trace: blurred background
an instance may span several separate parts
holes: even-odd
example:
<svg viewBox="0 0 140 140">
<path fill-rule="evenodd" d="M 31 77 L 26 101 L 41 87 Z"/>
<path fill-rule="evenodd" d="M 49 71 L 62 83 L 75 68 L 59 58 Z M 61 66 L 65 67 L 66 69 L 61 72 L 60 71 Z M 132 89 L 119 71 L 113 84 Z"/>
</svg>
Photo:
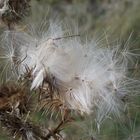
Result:
<svg viewBox="0 0 140 140">
<path fill-rule="evenodd" d="M 133 41 L 138 43 L 139 38 L 140 34 L 139 28 L 140 30 L 140 1 L 138 0 L 32 0 L 31 2 L 32 14 L 31 16 L 33 21 L 40 17 L 41 18 L 43 19 L 46 15 L 50 15 L 51 18 L 60 18 L 68 20 L 69 18 L 71 23 L 73 19 L 74 24 L 78 24 L 77 25 L 81 34 L 100 35 L 104 33 L 105 32 L 109 32 L 109 35 L 115 38 L 115 37 L 123 39 L 128 38 L 128 37 L 132 32 Z"/>
<path fill-rule="evenodd" d="M 139 50 L 140 48 L 140 0 L 31 0 L 31 12 L 29 16 L 25 18 L 22 24 L 34 23 L 39 20 L 47 20 L 51 18 L 55 19 L 60 19 L 69 23 L 77 29 L 81 36 L 88 36 L 90 39 L 95 38 L 99 39 L 99 42 L 106 34 L 110 43 L 114 42 L 124 44 L 128 39 L 131 35 L 129 42 L 130 48 L 135 49 L 140 56 Z M 127 99 L 129 103 L 125 104 L 128 109 L 124 115 L 126 116 L 119 119 L 115 119 L 109 118 L 103 122 L 99 132 L 94 117 L 95 113 L 88 117 L 77 117 L 77 120 L 66 128 L 63 135 L 66 135 L 66 140 L 140 140 L 140 100 L 139 95 L 136 95 L 132 97 L 131 96 Z M 129 73 L 132 74 L 138 79 L 140 78 L 140 64 L 138 59 L 137 68 Z M 34 118 L 34 122 L 40 120 L 40 115 Z M 2 135 L 1 140 L 6 139 L 6 136 Z M 41 123 L 45 122 L 42 118 Z"/>
</svg>

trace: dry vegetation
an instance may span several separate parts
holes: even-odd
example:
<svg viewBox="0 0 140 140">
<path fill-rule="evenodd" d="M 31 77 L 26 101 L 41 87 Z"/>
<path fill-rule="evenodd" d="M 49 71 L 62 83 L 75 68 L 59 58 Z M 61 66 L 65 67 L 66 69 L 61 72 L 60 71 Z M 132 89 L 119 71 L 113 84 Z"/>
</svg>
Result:
<svg viewBox="0 0 140 140">
<path fill-rule="evenodd" d="M 140 54 L 140 12 L 139 8 L 140 4 L 139 0 L 86 0 L 88 1 L 80 0 L 30 0 L 0 0 L 1 35 L 0 56 L 0 124 L 1 128 L 0 139 L 5 140 L 17 139 L 22 140 L 139 140 L 140 138 L 140 83 L 140 62 L 139 58 Z"/>
</svg>

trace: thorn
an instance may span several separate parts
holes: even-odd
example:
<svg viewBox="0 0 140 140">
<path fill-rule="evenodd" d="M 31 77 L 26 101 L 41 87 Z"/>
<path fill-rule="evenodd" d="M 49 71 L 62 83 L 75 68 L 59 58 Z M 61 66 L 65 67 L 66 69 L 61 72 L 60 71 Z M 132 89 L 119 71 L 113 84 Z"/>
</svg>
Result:
<svg viewBox="0 0 140 140">
<path fill-rule="evenodd" d="M 67 35 L 69 36 L 64 36 L 55 38 L 52 40 L 58 40 L 66 38 L 75 37 L 80 37 L 80 35 Z"/>
</svg>

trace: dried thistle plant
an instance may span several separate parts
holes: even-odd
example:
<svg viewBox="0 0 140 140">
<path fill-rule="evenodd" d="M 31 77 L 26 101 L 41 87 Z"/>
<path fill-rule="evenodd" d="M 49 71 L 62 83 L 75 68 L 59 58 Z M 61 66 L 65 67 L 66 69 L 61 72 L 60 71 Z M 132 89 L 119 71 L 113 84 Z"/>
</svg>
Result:
<svg viewBox="0 0 140 140">
<path fill-rule="evenodd" d="M 126 42 L 124 49 L 119 46 L 104 48 L 99 46 L 96 42 L 92 41 L 85 44 L 80 41 L 80 35 L 71 35 L 65 36 L 65 33 L 61 27 L 54 23 L 51 23 L 45 36 L 41 36 L 37 38 L 25 32 L 9 31 L 4 33 L 1 41 L 3 45 L 1 58 L 7 64 L 1 67 L 5 73 L 5 84 L 1 84 L 0 93 L 1 97 L 0 101 L 1 119 L 3 126 L 10 130 L 15 138 L 19 138 L 27 140 L 33 139 L 34 140 L 42 139 L 43 140 L 53 138 L 57 140 L 63 139 L 61 132 L 67 124 L 74 120 L 72 112 L 78 113 L 80 115 L 88 115 L 94 112 L 98 130 L 105 119 L 112 114 L 118 118 L 121 116 L 121 112 L 125 109 L 125 102 L 122 100 L 132 92 L 137 94 L 139 81 L 129 77 L 128 73 L 131 65 L 131 67 L 135 66 L 135 59 L 132 58 L 139 56 L 130 52 Z M 35 125 L 30 116 L 34 115 L 40 111 L 42 115 L 49 116 L 51 118 L 56 117 L 58 124 L 56 127 L 48 126 L 44 127 L 37 125 Z M 17 81 L 18 85 L 12 84 L 6 82 L 13 80 L 13 79 Z M 32 109 L 30 109 L 30 104 L 32 104 Z M 10 79 L 7 75 L 11 74 Z M 31 103 L 32 100 L 35 103 Z"/>
<path fill-rule="evenodd" d="M 25 31 L 5 31 L 1 37 L 1 53 L 0 58 L 3 62 L 0 67 L 2 71 L 0 75 L 1 79 L 0 92 L 0 121 L 3 127 L 12 135 L 13 139 L 30 140 L 47 140 L 51 139 L 58 140 L 62 140 L 66 138 L 60 133 L 66 126 L 74 120 L 73 112 L 78 114 L 80 116 L 89 115 L 93 113 L 95 114 L 93 118 L 96 122 L 98 130 L 101 124 L 106 118 L 111 116 L 112 114 L 118 118 L 120 118 L 121 114 L 125 109 L 125 104 L 124 99 L 132 92 L 137 94 L 139 90 L 139 80 L 129 76 L 129 69 L 133 69 L 137 63 L 135 58 L 139 57 L 139 54 L 132 53 L 129 49 L 129 38 L 123 47 L 117 44 L 114 48 L 109 45 L 103 48 L 101 43 L 94 40 L 85 42 L 81 40 L 81 38 L 77 33 L 71 34 L 59 24 L 54 21 L 51 21 L 46 32 L 41 32 L 47 24 L 43 24 L 37 31 L 38 37 L 35 33 L 33 28 Z M 0 12 L 2 20 L 8 25 L 10 30 L 12 24 L 20 20 L 26 12 L 29 7 L 28 1 L 24 0 L 23 1 L 17 0 L 14 1 L 8 0 L 0 4 L 2 8 Z M 39 113 L 46 116 L 46 122 L 49 115 L 52 120 L 54 116 L 58 125 L 53 126 L 49 125 L 41 125 L 33 120 L 32 116 L 37 114 L 35 113 Z"/>
</svg>

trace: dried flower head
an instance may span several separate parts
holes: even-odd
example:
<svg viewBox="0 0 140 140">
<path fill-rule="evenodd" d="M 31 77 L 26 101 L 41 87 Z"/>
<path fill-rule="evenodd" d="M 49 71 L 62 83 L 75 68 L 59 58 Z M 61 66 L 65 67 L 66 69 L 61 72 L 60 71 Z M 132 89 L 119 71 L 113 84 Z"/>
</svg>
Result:
<svg viewBox="0 0 140 140">
<path fill-rule="evenodd" d="M 127 95 L 132 91 L 137 92 L 138 85 L 139 81 L 132 78 L 128 76 L 129 68 L 134 66 L 135 62 L 132 63 L 133 57 L 134 53 L 130 53 L 126 42 L 123 48 L 119 47 L 122 45 L 117 45 L 114 47 L 100 47 L 101 43 L 99 43 L 93 40 L 85 43 L 79 39 L 81 37 L 65 37 L 67 33 L 65 31 L 60 25 L 54 22 L 50 22 L 50 25 L 47 32 L 42 35 L 42 31 L 40 36 L 35 36 L 27 32 L 14 32 L 14 39 L 18 47 L 18 55 L 19 60 L 23 60 L 18 66 L 18 70 L 19 76 L 25 74 L 27 66 L 32 71 L 30 75 L 32 80 L 31 90 L 36 89 L 43 88 L 44 83 L 50 83 L 52 88 L 52 95 L 58 94 L 59 99 L 61 100 L 64 106 L 71 110 L 89 114 L 96 110 L 98 123 L 101 123 L 105 116 L 112 113 L 116 116 L 120 116 L 119 114 L 123 107 L 122 98 Z"/>
<path fill-rule="evenodd" d="M 21 84 L 20 86 L 16 84 L 10 83 L 6 83 L 0 86 L 0 111 L 3 112 L 12 112 L 17 114 L 15 115 L 23 114 L 27 112 L 31 109 L 30 106 L 31 108 L 31 103 L 27 89 L 23 88 L 23 86 Z M 22 87 L 20 87 L 21 85 Z"/>
</svg>

